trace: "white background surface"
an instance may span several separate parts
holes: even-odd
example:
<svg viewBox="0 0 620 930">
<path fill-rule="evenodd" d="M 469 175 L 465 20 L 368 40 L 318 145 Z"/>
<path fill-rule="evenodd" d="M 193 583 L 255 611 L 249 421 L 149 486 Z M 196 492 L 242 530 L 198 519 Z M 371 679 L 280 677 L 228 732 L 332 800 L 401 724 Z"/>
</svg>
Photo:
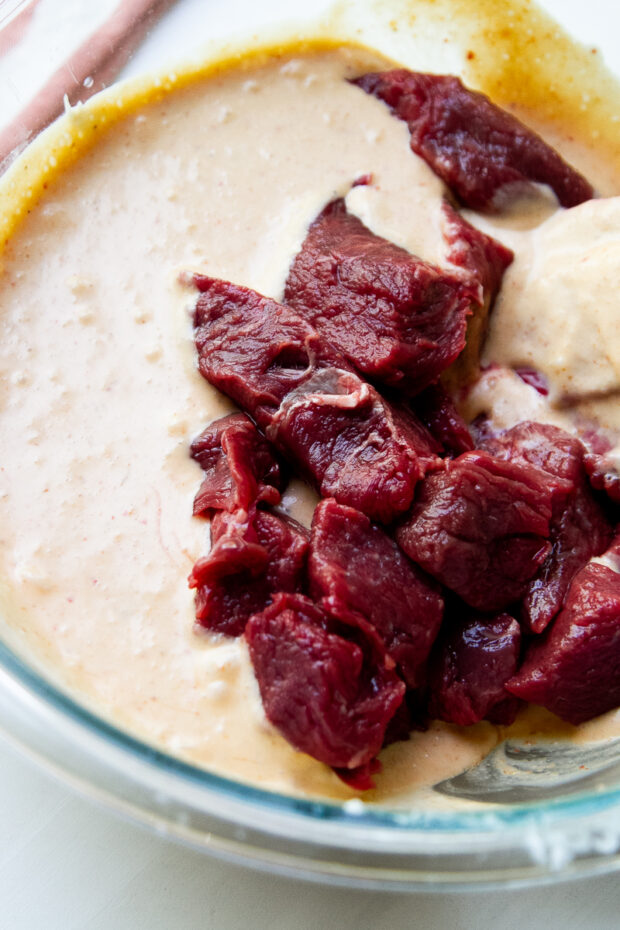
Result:
<svg viewBox="0 0 620 930">
<path fill-rule="evenodd" d="M 529 890 L 460 894 L 392 894 L 333 888 L 261 874 L 221 862 L 163 840 L 75 796 L 0 742 L 0 927 L 4 930 L 238 930 L 472 930 L 615 930 L 620 927 L 620 877 L 611 876 Z"/>
<path fill-rule="evenodd" d="M 412 927 L 427 930 L 520 930 L 526 928 L 553 930 L 618 930 L 620 926 L 620 878 L 612 876 L 532 890 L 487 893 L 394 895 L 324 887 L 247 871 L 170 843 L 79 798 L 26 761 L 0 740 L 0 930 L 191 930 L 195 928 L 269 930 L 337 928 L 341 930 L 398 930 Z M 181 0 L 180 8 L 165 25 L 166 41 L 192 41 L 191 22 L 198 13 L 212 36 L 225 35 L 231 24 L 252 24 L 312 7 L 292 0 Z M 613 0 L 546 0 L 544 5 L 586 43 L 599 45 L 610 64 L 620 65 L 620 14 Z M 153 53 L 163 38 L 162 26 L 147 48 Z M 63 5 L 62 0 L 43 0 L 42 6 L 51 3 Z"/>
</svg>

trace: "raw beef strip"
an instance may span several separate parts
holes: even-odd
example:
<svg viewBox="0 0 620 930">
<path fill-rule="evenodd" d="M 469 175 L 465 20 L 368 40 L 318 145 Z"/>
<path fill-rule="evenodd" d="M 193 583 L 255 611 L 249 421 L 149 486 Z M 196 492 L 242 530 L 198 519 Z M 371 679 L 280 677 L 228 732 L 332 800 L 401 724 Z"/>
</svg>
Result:
<svg viewBox="0 0 620 930">
<path fill-rule="evenodd" d="M 195 336 L 201 374 L 249 413 L 263 431 L 271 422 L 283 399 L 295 388 L 300 386 L 317 371 L 323 368 L 353 370 L 344 358 L 307 323 L 290 309 L 249 289 L 202 275 L 195 275 L 193 279 L 199 292 L 194 316 Z"/>
<path fill-rule="evenodd" d="M 278 505 L 285 482 L 281 467 L 273 449 L 257 430 L 251 420 L 243 414 L 232 414 L 214 421 L 191 443 L 190 452 L 206 474 L 194 501 L 193 515 L 208 514 L 215 510 L 249 510 L 251 506 L 259 501 L 272 505 Z"/>
<path fill-rule="evenodd" d="M 585 462 L 590 481 L 593 487 L 597 490 L 604 491 L 610 499 L 616 504 L 620 504 L 620 473 L 616 459 L 607 458 L 589 452 L 585 457 Z"/>
<path fill-rule="evenodd" d="M 514 253 L 500 242 L 484 233 L 465 219 L 449 202 L 445 201 L 442 206 L 443 216 L 442 232 L 448 246 L 447 260 L 461 271 L 463 281 L 467 282 L 471 299 L 479 304 L 492 303 L 500 289 L 505 271 L 513 261 Z"/>
<path fill-rule="evenodd" d="M 371 387 L 356 376 L 338 369 L 321 371 L 285 399 L 267 431 L 268 437 L 290 457 L 309 481 L 316 485 L 322 496 L 331 496 L 380 522 L 389 523 L 408 509 L 418 480 L 429 470 L 441 464 L 436 454 L 440 448 L 412 413 L 388 403 Z"/>
<path fill-rule="evenodd" d="M 382 747 L 387 726 L 403 700 L 405 686 L 394 670 L 394 665 L 369 625 L 360 617 L 342 609 L 337 616 L 330 612 L 302 595 L 276 595 L 272 605 L 250 619 L 246 628 L 246 637 L 267 718 L 294 747 L 337 769 L 354 770 L 353 777 L 359 779 L 359 769 L 367 766 Z"/>
<path fill-rule="evenodd" d="M 389 654 L 397 664 L 409 687 L 414 688 L 420 685 L 419 675 L 439 630 L 443 612 L 443 599 L 436 583 L 426 576 L 402 552 L 395 542 L 360 512 L 329 499 L 320 502 L 315 511 L 312 525 L 308 563 L 309 591 L 314 598 L 335 597 L 366 617 L 382 637 Z"/>
<path fill-rule="evenodd" d="M 200 626 L 231 636 L 243 634 L 248 617 L 270 605 L 274 593 L 300 591 L 303 584 L 308 545 L 308 532 L 293 520 L 266 511 L 253 509 L 249 514 L 245 511 L 219 513 L 212 519 L 211 529 L 213 546 L 209 554 L 196 563 L 190 576 L 190 587 L 196 588 L 196 618 Z"/>
<path fill-rule="evenodd" d="M 564 482 L 566 487 L 555 498 L 550 529 L 551 551 L 536 577 L 530 582 L 522 603 L 521 618 L 532 632 L 541 633 L 560 610 L 572 578 L 591 558 L 605 551 L 613 535 L 612 527 L 603 510 L 590 491 L 584 466 L 584 447 L 578 439 L 552 425 L 525 421 L 513 428 L 486 442 L 483 447 L 496 457 L 519 464 L 533 465 Z"/>
<path fill-rule="evenodd" d="M 548 184 L 563 207 L 572 207 L 593 197 L 593 190 L 588 181 L 562 159 L 559 154 L 511 114 L 495 105 L 484 95 L 467 89 L 457 77 L 409 72 L 403 69 L 367 74 L 352 82 L 385 102 L 396 116 L 408 124 L 411 147 L 451 189 L 466 206 L 476 210 L 491 210 L 498 207 L 496 196 L 505 186 L 532 182 Z"/>
<path fill-rule="evenodd" d="M 285 287 L 284 302 L 306 319 L 360 371 L 371 379 L 413 395 L 438 378 L 441 372 L 454 361 L 465 346 L 466 321 L 471 309 L 471 295 L 459 276 L 423 261 L 391 242 L 373 234 L 355 215 L 348 213 L 343 198 L 328 204 L 311 225 L 301 250 L 292 264 Z"/>
<path fill-rule="evenodd" d="M 513 722 L 520 702 L 506 691 L 504 685 L 515 673 L 518 666 L 521 641 L 521 632 L 518 622 L 506 613 L 491 616 L 475 616 L 453 622 L 441 634 L 433 653 L 429 679 L 430 699 L 429 712 L 432 717 L 463 726 L 473 724 L 485 719 L 505 726 Z"/>
<path fill-rule="evenodd" d="M 550 424 L 544 424 L 532 421 L 524 421 L 511 428 L 485 440 L 483 448 L 494 456 L 505 461 L 513 461 L 538 468 L 557 479 L 559 492 L 556 501 L 562 508 L 584 478 L 583 457 L 584 449 L 582 443 L 575 437 L 563 430 Z"/>
<path fill-rule="evenodd" d="M 465 348 L 444 376 L 445 383 L 454 390 L 475 380 L 480 372 L 480 356 L 487 333 L 489 316 L 502 283 L 504 272 L 513 260 L 513 253 L 499 242 L 483 233 L 471 224 L 447 202 L 443 204 L 443 235 L 449 246 L 447 259 L 461 271 L 463 283 L 468 285 L 472 314 L 468 319 Z"/>
<path fill-rule="evenodd" d="M 290 309 L 245 288 L 196 275 L 196 283 L 201 292 L 196 305 L 195 322 L 200 371 L 207 380 L 247 410 L 270 439 L 325 496 L 332 496 L 382 522 L 390 522 L 410 506 L 416 483 L 429 468 L 436 467 L 438 445 L 413 414 L 386 402 L 373 387 L 360 379 L 341 355 Z"/>
<path fill-rule="evenodd" d="M 598 429 L 587 429 L 582 437 L 587 450 L 584 461 L 591 485 L 597 490 L 604 492 L 613 503 L 620 504 L 620 469 L 617 452 L 615 451 L 616 443 L 612 441 Z"/>
<path fill-rule="evenodd" d="M 421 421 L 427 428 L 431 434 L 441 445 L 444 453 L 452 457 L 474 449 L 474 441 L 465 422 L 457 410 L 450 396 L 440 383 L 428 387 L 411 402 L 412 408 Z"/>
<path fill-rule="evenodd" d="M 396 538 L 403 550 L 425 570 L 477 610 L 497 611 L 520 599 L 552 548 L 547 541 L 554 497 L 559 491 L 558 481 L 536 468 L 501 461 L 484 452 L 468 452 L 451 461 L 446 460 L 443 470 L 427 476 L 420 485 L 411 513 L 397 529 Z"/>
<path fill-rule="evenodd" d="M 564 607 L 544 636 L 532 640 L 520 671 L 507 684 L 507 690 L 524 700 L 542 705 L 565 720 L 576 725 L 617 707 L 620 702 L 620 543 L 618 538 L 602 559 L 606 564 L 594 561 L 585 566 L 574 578 L 569 588 Z"/>
<path fill-rule="evenodd" d="M 448 259 L 456 268 L 439 268 L 419 259 L 393 243 L 372 233 L 355 215 L 348 213 L 343 198 L 329 203 L 313 223 L 288 275 L 284 301 L 307 319 L 361 371 L 372 379 L 411 395 L 431 383 L 458 357 L 464 347 L 468 316 L 488 315 L 489 307 L 501 283 L 503 272 L 514 257 L 508 249 L 468 224 L 449 204 L 444 204 L 444 235 L 449 246 Z"/>
</svg>

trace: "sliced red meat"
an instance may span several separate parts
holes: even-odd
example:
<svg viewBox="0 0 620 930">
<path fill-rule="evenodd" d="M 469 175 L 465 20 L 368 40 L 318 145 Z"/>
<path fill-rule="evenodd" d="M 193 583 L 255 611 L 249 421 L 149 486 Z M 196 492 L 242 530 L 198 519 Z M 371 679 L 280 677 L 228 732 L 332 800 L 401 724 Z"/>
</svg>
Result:
<svg viewBox="0 0 620 930">
<path fill-rule="evenodd" d="M 588 453 L 585 457 L 585 463 L 591 485 L 597 490 L 603 491 L 615 504 L 620 504 L 620 473 L 615 455 L 614 457 L 599 456 L 593 453 Z"/>
<path fill-rule="evenodd" d="M 463 726 L 474 724 L 484 719 L 507 726 L 514 721 L 520 702 L 506 691 L 505 684 L 515 673 L 518 667 L 521 643 L 521 632 L 518 622 L 508 614 L 502 613 L 492 616 L 472 616 L 452 621 L 442 633 L 433 653 L 429 678 L 430 699 L 429 712 L 432 717 Z"/>
<path fill-rule="evenodd" d="M 325 496 L 332 496 L 382 522 L 389 522 L 408 508 L 417 482 L 427 469 L 437 466 L 437 444 L 415 416 L 390 404 L 352 371 L 347 361 L 292 310 L 245 288 L 198 276 L 196 280 L 201 293 L 196 306 L 195 321 L 200 370 L 204 377 L 248 411 L 270 439 Z"/>
<path fill-rule="evenodd" d="M 267 718 L 294 747 L 335 768 L 349 771 L 354 779 L 370 777 L 368 766 L 382 747 L 387 726 L 403 700 L 405 685 L 395 673 L 392 662 L 381 647 L 380 641 L 367 634 L 368 626 L 361 617 L 358 622 L 349 611 L 337 617 L 303 596 L 277 595 L 272 605 L 249 620 L 245 631 L 250 653 Z"/>
<path fill-rule="evenodd" d="M 413 415 L 388 403 L 370 386 L 351 373 L 332 369 L 321 371 L 285 399 L 267 431 L 269 438 L 290 457 L 307 479 L 317 487 L 322 496 L 331 496 L 380 522 L 389 523 L 409 508 L 418 481 L 428 469 L 439 466 L 436 452 L 439 447 Z"/>
<path fill-rule="evenodd" d="M 487 439 L 484 443 L 484 449 L 503 461 L 513 461 L 538 468 L 557 479 L 559 492 L 555 499 L 561 509 L 584 477 L 583 459 L 584 449 L 582 443 L 575 437 L 563 430 L 550 424 L 543 424 L 531 421 L 523 421 L 512 428 Z"/>
<path fill-rule="evenodd" d="M 585 431 L 583 438 L 587 451 L 584 457 L 584 463 L 592 487 L 605 493 L 611 501 L 620 505 L 620 467 L 617 454 L 615 450 L 616 443 L 606 436 L 601 430 L 590 429 Z"/>
<path fill-rule="evenodd" d="M 270 604 L 275 593 L 300 591 L 304 580 L 308 543 L 308 532 L 293 520 L 261 510 L 252 509 L 250 514 L 244 511 L 218 513 L 212 520 L 212 550 L 195 564 L 189 579 L 190 587 L 196 588 L 196 618 L 199 625 L 213 631 L 231 636 L 241 635 L 250 616 Z"/>
<path fill-rule="evenodd" d="M 530 582 L 522 603 L 521 618 L 532 632 L 541 633 L 560 610 L 572 578 L 592 557 L 603 553 L 611 541 L 614 530 L 603 509 L 590 491 L 584 464 L 584 447 L 578 439 L 555 426 L 526 421 L 484 443 L 484 448 L 496 457 L 519 464 L 533 465 L 566 484 L 555 499 L 550 531 L 551 550 L 535 579 Z"/>
<path fill-rule="evenodd" d="M 521 617 L 525 624 L 535 633 L 542 632 L 561 608 L 571 580 L 580 568 L 593 556 L 601 555 L 610 541 L 612 528 L 601 507 L 593 498 L 586 487 L 582 487 L 573 496 L 564 513 L 552 522 L 550 538 L 552 549 L 539 574 L 531 583 L 523 601 Z"/>
<path fill-rule="evenodd" d="M 409 699 L 418 695 L 418 690 L 408 690 L 403 701 L 389 722 L 385 732 L 383 744 L 384 748 L 396 742 L 409 740 L 411 730 L 416 729 L 416 721 L 413 713 L 409 706 Z"/>
<path fill-rule="evenodd" d="M 381 529 L 360 512 L 329 499 L 320 502 L 315 511 L 312 525 L 308 563 L 309 590 L 313 598 L 334 597 L 365 616 L 381 636 L 389 654 L 397 664 L 408 686 L 414 688 L 420 685 L 420 670 L 424 665 L 440 627 L 443 611 L 443 600 L 438 586 L 405 556 L 395 542 Z"/>
<path fill-rule="evenodd" d="M 230 397 L 253 418 L 262 430 L 268 426 L 284 397 L 307 380 L 316 371 L 323 368 L 338 368 L 351 371 L 351 366 L 304 320 L 288 308 L 247 288 L 196 274 L 194 280 L 199 293 L 194 315 L 195 337 L 199 358 L 199 369 L 204 378 Z"/>
<path fill-rule="evenodd" d="M 538 469 L 499 460 L 484 452 L 468 452 L 452 461 L 447 460 L 443 470 L 427 476 L 420 485 L 411 513 L 397 529 L 396 538 L 405 553 L 425 570 L 477 610 L 498 612 L 521 598 L 550 551 L 547 540 L 554 496 L 560 491 L 559 482 Z"/>
<path fill-rule="evenodd" d="M 373 234 L 355 215 L 348 213 L 343 198 L 329 203 L 311 225 L 301 250 L 292 264 L 285 287 L 284 302 L 306 319 L 360 371 L 371 379 L 413 395 L 438 378 L 441 372 L 454 361 L 465 346 L 466 319 L 471 310 L 471 292 L 458 275 L 425 262 L 391 242 Z"/>
<path fill-rule="evenodd" d="M 447 200 L 443 205 L 443 235 L 449 246 L 447 255 L 448 261 L 464 272 L 463 279 L 468 283 L 471 299 L 481 305 L 494 300 L 501 287 L 504 273 L 514 259 L 513 252 L 497 240 L 487 235 L 467 221 Z"/>
<path fill-rule="evenodd" d="M 253 507 L 250 511 L 240 510 L 232 512 L 219 511 L 214 514 L 211 520 L 211 549 L 207 556 L 199 560 L 194 567 L 191 577 L 195 578 L 199 575 L 203 583 L 247 570 L 252 577 L 262 574 L 268 562 L 268 553 L 258 535 L 256 527 L 257 510 Z"/>
<path fill-rule="evenodd" d="M 421 421 L 427 428 L 435 440 L 440 443 L 444 453 L 450 456 L 455 456 L 474 449 L 474 442 L 470 432 L 465 422 L 457 410 L 453 400 L 441 384 L 429 386 L 412 401 L 412 408 Z"/>
<path fill-rule="evenodd" d="M 447 202 L 443 206 L 443 235 L 449 245 L 448 260 L 461 270 L 463 284 L 467 285 L 471 303 L 472 314 L 468 320 L 465 347 L 463 351 L 444 377 L 449 386 L 455 389 L 476 380 L 480 370 L 480 357 L 488 329 L 488 320 L 496 297 L 500 289 L 505 271 L 513 259 L 513 253 L 499 242 L 483 233 L 471 224 Z"/>
<path fill-rule="evenodd" d="M 457 77 L 417 73 L 398 68 L 391 71 L 367 74 L 353 81 L 356 85 L 385 102 L 396 116 L 407 123 L 411 138 L 411 147 L 451 189 L 466 206 L 478 210 L 497 209 L 498 194 L 510 186 L 533 182 L 549 185 L 563 207 L 572 207 L 593 197 L 592 186 L 535 133 L 506 111 L 493 104 L 485 95 L 467 89 Z"/>
<path fill-rule="evenodd" d="M 244 414 L 230 414 L 211 423 L 191 444 L 190 454 L 200 465 L 206 474 L 194 501 L 193 515 L 207 514 L 215 510 L 249 510 L 251 506 L 259 501 L 273 505 L 278 505 L 285 482 L 281 466 L 272 447 Z"/>
<path fill-rule="evenodd" d="M 532 640 L 520 671 L 507 684 L 507 689 L 513 694 L 534 704 L 540 704 L 570 723 L 577 725 L 620 705 L 620 542 L 618 538 L 604 557 L 608 564 L 590 562 L 574 578 L 569 588 L 563 609 L 543 637 Z"/>
</svg>

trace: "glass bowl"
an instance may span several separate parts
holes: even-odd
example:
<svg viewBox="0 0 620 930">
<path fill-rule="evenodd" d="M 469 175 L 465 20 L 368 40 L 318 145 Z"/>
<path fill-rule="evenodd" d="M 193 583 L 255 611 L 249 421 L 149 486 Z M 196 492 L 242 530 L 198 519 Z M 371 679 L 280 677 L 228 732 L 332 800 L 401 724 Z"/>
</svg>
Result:
<svg viewBox="0 0 620 930">
<path fill-rule="evenodd" d="M 78 789 L 160 832 L 210 853 L 272 871 L 333 883 L 401 890 L 506 887 L 595 874 L 620 867 L 620 739 L 586 752 L 553 742 L 528 749 L 515 743 L 502 745 L 473 770 L 435 786 L 437 794 L 470 802 L 465 808 L 391 810 L 353 800 L 342 804 L 305 800 L 254 788 L 191 766 L 130 736 L 85 709 L 6 643 L 0 642 L 0 729 L 21 748 Z M 200 23 L 200 34 L 219 41 L 232 33 L 243 9 L 245 30 L 273 30 L 291 11 L 291 3 L 273 2 L 257 9 L 248 1 L 229 4 L 226 10 L 181 0 L 158 27 L 153 24 L 171 3 L 152 4 L 151 34 L 139 49 L 121 28 L 116 34 L 115 56 L 102 83 L 109 83 L 123 65 L 122 76 L 137 74 L 168 55 L 172 60 Z M 17 62 L 10 76 L 0 68 L 0 82 L 13 103 L 2 110 L 5 124 L 16 119 L 19 130 L 12 147 L 18 151 L 57 113 L 62 96 L 35 122 L 27 105 L 39 82 L 62 71 L 67 102 L 76 102 L 96 88 L 89 74 L 76 74 L 62 65 L 71 50 L 87 38 L 91 26 L 87 5 L 40 0 L 40 11 L 47 6 L 52 29 L 45 75 L 23 77 Z M 0 42 L 8 36 L 4 48 L 17 47 L 23 26 L 39 2 L 5 2 L 0 3 Z M 358 38 L 373 36 L 379 50 L 398 58 L 399 42 L 389 24 L 374 35 L 373 26 L 386 13 L 377 2 L 363 5 L 373 13 Z M 613 30 L 603 28 L 611 11 L 601 2 L 598 20 L 589 7 L 588 41 L 604 40 Z M 576 32 L 585 17 L 580 4 L 546 4 Z M 98 8 L 97 16 L 105 19 L 116 3 Z M 335 16 L 329 29 L 346 30 Z M 132 14 L 146 6 L 129 0 Z"/>
</svg>

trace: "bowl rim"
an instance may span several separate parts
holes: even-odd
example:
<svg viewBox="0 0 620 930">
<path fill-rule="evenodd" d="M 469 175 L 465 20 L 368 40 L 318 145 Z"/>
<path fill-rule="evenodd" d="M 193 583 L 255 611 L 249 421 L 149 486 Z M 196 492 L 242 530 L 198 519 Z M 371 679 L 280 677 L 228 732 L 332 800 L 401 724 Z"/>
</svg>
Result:
<svg viewBox="0 0 620 930">
<path fill-rule="evenodd" d="M 339 802 L 300 798 L 257 787 L 208 771 L 156 748 L 92 712 L 29 665 L 4 642 L 0 641 L 0 732 L 74 788 L 134 819 L 191 845 L 244 864 L 305 878 L 361 887 L 418 890 L 521 886 L 620 868 L 620 787 L 608 791 L 586 790 L 565 798 L 519 803 L 510 808 L 480 804 L 472 811 L 402 810 L 366 805 L 358 800 Z"/>
</svg>

